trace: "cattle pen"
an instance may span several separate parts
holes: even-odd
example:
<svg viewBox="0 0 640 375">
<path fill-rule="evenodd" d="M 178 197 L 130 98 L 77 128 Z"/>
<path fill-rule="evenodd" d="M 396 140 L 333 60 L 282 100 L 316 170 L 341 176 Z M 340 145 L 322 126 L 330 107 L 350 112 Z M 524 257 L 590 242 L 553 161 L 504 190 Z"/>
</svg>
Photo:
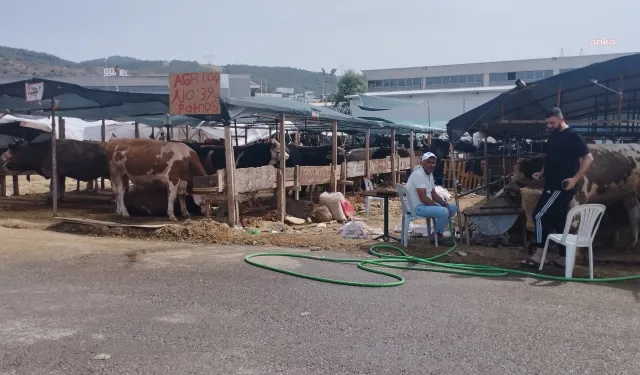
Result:
<svg viewBox="0 0 640 375">
<path fill-rule="evenodd" d="M 423 128 L 360 119 L 331 110 L 289 100 L 275 100 L 271 98 L 220 98 L 221 106 L 225 109 L 222 115 L 167 116 L 169 99 L 166 95 L 152 94 L 138 94 L 87 89 L 75 85 L 37 78 L 0 85 L 0 107 L 8 113 L 48 116 L 51 121 L 49 131 L 51 142 L 51 188 L 54 217 L 58 210 L 58 190 L 64 188 L 57 174 L 56 140 L 65 140 L 65 117 L 77 117 L 101 121 L 101 141 L 106 142 L 105 118 L 134 121 L 136 139 L 140 136 L 137 123 L 154 121 L 157 127 L 167 127 L 167 136 L 173 134 L 173 124 L 183 124 L 187 118 L 223 125 L 224 131 L 225 167 L 214 174 L 193 179 L 195 191 L 205 196 L 207 205 L 226 203 L 229 224 L 239 223 L 238 202 L 247 199 L 245 194 L 260 190 L 275 190 L 278 202 L 279 220 L 283 221 L 286 214 L 286 191 L 293 191 L 294 199 L 298 199 L 302 186 L 329 185 L 331 191 L 345 191 L 347 186 L 353 186 L 353 179 L 383 174 L 390 174 L 392 184 L 400 181 L 401 176 L 416 165 L 414 139 L 416 132 L 424 132 Z M 284 159 L 276 166 L 267 165 L 255 168 L 235 168 L 233 143 L 238 144 L 238 120 L 249 124 L 244 129 L 261 127 L 275 130 L 283 154 L 286 147 L 285 138 L 285 123 L 289 120 L 297 122 L 298 128 L 295 144 L 300 145 L 300 132 L 330 132 L 332 141 L 329 165 L 286 167 Z M 339 162 L 337 139 L 338 132 L 349 134 L 365 134 L 365 160 Z M 387 135 L 389 155 L 381 159 L 370 159 L 370 140 L 373 135 Z M 400 158 L 396 149 L 396 134 L 410 137 L 409 156 Z M 0 188 L 6 187 L 5 180 L 10 173 L 5 173 L 1 178 Z M 19 192 L 17 178 L 13 179 L 14 196 Z M 23 130 L 32 126 L 24 123 L 17 126 Z M 100 184 L 101 190 L 105 190 L 104 176 Z M 189 138 L 188 126 L 185 131 L 185 139 Z"/>
<path fill-rule="evenodd" d="M 640 54 L 634 54 L 563 73 L 530 84 L 518 79 L 514 88 L 486 103 L 451 120 L 447 125 L 447 133 L 453 144 L 465 134 L 479 134 L 484 141 L 484 155 L 458 159 L 452 152 L 449 167 L 453 186 L 457 181 L 456 174 L 460 174 L 459 164 L 475 159 L 483 159 L 485 166 L 481 185 L 469 191 L 484 191 L 488 201 L 491 193 L 499 190 L 500 195 L 519 190 L 518 186 L 508 184 L 514 172 L 519 173 L 519 161 L 524 157 L 544 155 L 544 142 L 537 143 L 534 151 L 534 141 L 544 140 L 547 136 L 544 115 L 546 109 L 555 106 L 561 107 L 566 123 L 580 133 L 589 144 L 620 144 L 637 143 L 640 136 L 640 102 L 637 95 L 640 90 Z M 487 139 L 490 135 L 503 141 L 502 155 L 491 155 L 487 149 Z M 498 219 L 509 215 L 520 215 L 523 211 L 519 203 L 511 205 L 512 213 L 499 210 L 494 213 Z M 458 221 L 460 228 L 465 228 L 467 241 L 469 241 L 468 217 L 462 222 L 463 213 L 458 212 Z M 503 173 L 499 176 L 492 176 L 491 170 L 501 169 Z M 530 142 L 530 149 L 522 148 L 524 140 Z M 465 195 L 454 189 L 456 199 Z M 487 210 L 481 215 L 490 215 L 492 210 Z M 465 216 L 477 214 L 479 209 Z M 639 225 L 631 221 L 631 227 Z"/>
</svg>

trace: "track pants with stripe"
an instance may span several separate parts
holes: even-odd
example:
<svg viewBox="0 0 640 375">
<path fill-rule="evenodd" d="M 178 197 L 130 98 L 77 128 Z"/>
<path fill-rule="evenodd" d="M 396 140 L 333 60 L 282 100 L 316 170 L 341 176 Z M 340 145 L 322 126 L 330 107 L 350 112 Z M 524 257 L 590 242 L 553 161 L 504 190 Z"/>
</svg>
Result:
<svg viewBox="0 0 640 375">
<path fill-rule="evenodd" d="M 532 216 L 535 227 L 535 237 L 536 247 L 543 248 L 547 237 L 550 233 L 562 233 L 564 228 L 568 211 L 568 205 L 573 198 L 575 193 L 571 191 L 561 190 L 543 190 Z M 564 257 L 566 253 L 564 246 L 560 245 L 560 256 Z"/>
</svg>

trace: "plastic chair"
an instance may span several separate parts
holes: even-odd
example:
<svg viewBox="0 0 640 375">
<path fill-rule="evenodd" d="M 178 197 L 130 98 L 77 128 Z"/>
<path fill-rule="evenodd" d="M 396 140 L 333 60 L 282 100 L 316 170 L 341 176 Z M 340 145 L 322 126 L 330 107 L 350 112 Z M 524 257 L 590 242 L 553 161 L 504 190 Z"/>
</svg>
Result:
<svg viewBox="0 0 640 375">
<path fill-rule="evenodd" d="M 565 278 L 571 278 L 575 262 L 577 248 L 582 247 L 587 247 L 589 251 L 589 271 L 590 279 L 593 279 L 593 256 L 592 243 L 606 208 L 603 204 L 587 204 L 577 206 L 571 209 L 567 215 L 564 230 L 562 234 L 549 234 L 547 238 L 541 259 L 539 270 L 542 270 L 550 240 L 565 246 L 566 250 Z M 580 222 L 577 234 L 568 234 L 573 220 L 578 214 L 580 217 Z"/>
<path fill-rule="evenodd" d="M 410 224 L 413 220 L 424 218 L 416 215 L 413 211 L 413 205 L 408 195 L 405 187 L 401 184 L 396 184 L 396 186 L 402 209 L 402 223 L 401 242 L 403 246 L 408 246 L 408 232 Z M 431 218 L 426 218 L 427 229 L 429 234 L 431 234 L 431 222 L 433 222 L 433 228 L 436 229 L 436 217 Z M 435 246 L 438 247 L 438 237 L 434 232 Z M 451 223 L 449 220 L 449 226 L 451 229 Z"/>
<path fill-rule="evenodd" d="M 380 202 L 380 206 L 381 212 L 384 212 L 384 198 L 380 197 L 365 196 L 365 205 L 366 215 L 368 216 L 370 213 L 370 202 L 376 200 Z M 363 179 L 365 183 L 365 189 L 366 191 L 370 191 L 374 190 L 373 187 L 371 180 L 365 177 Z"/>
</svg>

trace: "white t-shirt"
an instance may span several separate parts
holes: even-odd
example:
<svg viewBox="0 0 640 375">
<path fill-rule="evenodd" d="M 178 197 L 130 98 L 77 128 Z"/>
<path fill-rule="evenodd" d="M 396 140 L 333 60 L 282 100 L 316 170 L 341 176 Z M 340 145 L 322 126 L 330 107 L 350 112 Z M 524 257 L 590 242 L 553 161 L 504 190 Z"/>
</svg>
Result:
<svg viewBox="0 0 640 375">
<path fill-rule="evenodd" d="M 427 175 L 422 167 L 417 167 L 411 174 L 407 182 L 406 188 L 407 190 L 407 196 L 409 200 L 408 204 L 410 204 L 414 210 L 418 205 L 423 204 L 419 197 L 416 188 L 426 188 L 426 193 L 429 198 L 433 198 L 431 193 L 435 186 L 434 178 L 432 174 Z"/>
</svg>

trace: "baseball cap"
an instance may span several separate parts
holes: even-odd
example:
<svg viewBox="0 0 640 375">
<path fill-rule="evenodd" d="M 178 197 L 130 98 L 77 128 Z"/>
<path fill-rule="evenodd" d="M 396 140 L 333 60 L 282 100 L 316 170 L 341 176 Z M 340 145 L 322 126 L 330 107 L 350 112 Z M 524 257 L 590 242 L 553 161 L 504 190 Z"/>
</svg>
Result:
<svg viewBox="0 0 640 375">
<path fill-rule="evenodd" d="M 432 157 L 437 159 L 436 155 L 434 153 L 430 152 L 425 152 L 427 153 L 424 153 L 421 160 L 424 161 Z"/>
</svg>

